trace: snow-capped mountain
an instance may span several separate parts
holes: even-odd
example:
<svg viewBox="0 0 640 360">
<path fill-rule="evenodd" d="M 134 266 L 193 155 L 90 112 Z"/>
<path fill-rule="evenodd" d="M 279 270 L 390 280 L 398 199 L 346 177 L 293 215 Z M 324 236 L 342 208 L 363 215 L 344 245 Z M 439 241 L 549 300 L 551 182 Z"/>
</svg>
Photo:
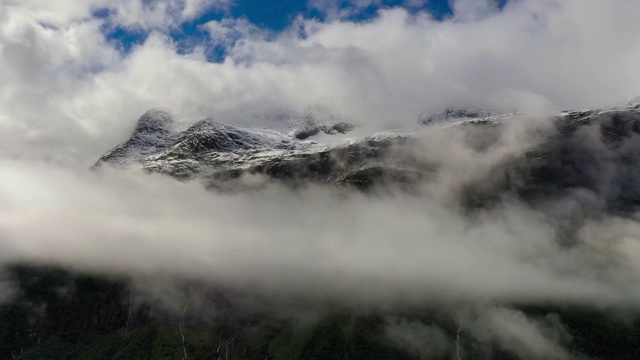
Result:
<svg viewBox="0 0 640 360">
<path fill-rule="evenodd" d="M 120 166 L 140 166 L 147 171 L 163 173 L 182 179 L 198 178 L 207 180 L 212 187 L 224 181 L 237 178 L 245 174 L 260 174 L 292 182 L 307 180 L 324 183 L 342 183 L 363 173 L 386 173 L 400 175 L 403 169 L 390 158 L 383 156 L 387 149 L 412 137 L 408 135 L 389 133 L 376 134 L 363 139 L 347 141 L 339 146 L 323 145 L 308 139 L 322 130 L 323 134 L 347 133 L 353 126 L 343 122 L 337 122 L 330 126 L 326 124 L 316 125 L 318 129 L 300 136 L 300 128 L 287 134 L 267 129 L 249 129 L 219 123 L 210 118 L 199 121 L 183 131 L 176 130 L 171 115 L 162 111 L 154 110 L 146 113 L 140 118 L 131 138 L 108 152 L 99 159 L 95 166 L 100 167 L 106 164 Z"/>
<path fill-rule="evenodd" d="M 265 129 L 251 129 L 222 124 L 210 119 L 204 119 L 181 131 L 177 129 L 170 114 L 160 111 L 149 111 L 140 118 L 131 138 L 107 153 L 99 159 L 96 165 L 139 166 L 148 171 L 167 174 L 182 179 L 201 179 L 208 187 L 223 188 L 232 181 L 249 175 L 278 180 L 294 185 L 310 182 L 335 185 L 346 184 L 365 188 L 376 183 L 393 183 L 412 184 L 422 179 L 428 179 L 435 170 L 432 164 L 424 162 L 412 147 L 420 139 L 415 134 L 381 133 L 358 139 L 351 139 L 337 145 L 323 145 L 314 140 L 315 130 L 301 137 L 298 130 L 286 133 Z M 573 191 L 591 191 L 603 206 L 626 206 L 640 201 L 640 187 L 636 189 L 634 177 L 639 171 L 640 148 L 636 140 L 640 139 L 640 105 L 635 101 L 623 106 L 581 111 L 565 111 L 552 118 L 555 128 L 547 139 L 521 156 L 506 160 L 490 172 L 492 178 L 468 185 L 470 197 L 486 201 L 507 192 L 529 199 L 542 199 L 552 196 L 561 196 Z M 486 146 L 490 146 L 500 125 L 519 115 L 460 109 L 456 110 L 449 109 L 437 122 L 427 122 L 429 126 L 463 128 Z M 600 176 L 605 170 L 609 175 L 605 180 Z M 346 127 L 334 132 L 347 132 Z M 323 125 L 325 130 L 332 128 Z"/>
</svg>

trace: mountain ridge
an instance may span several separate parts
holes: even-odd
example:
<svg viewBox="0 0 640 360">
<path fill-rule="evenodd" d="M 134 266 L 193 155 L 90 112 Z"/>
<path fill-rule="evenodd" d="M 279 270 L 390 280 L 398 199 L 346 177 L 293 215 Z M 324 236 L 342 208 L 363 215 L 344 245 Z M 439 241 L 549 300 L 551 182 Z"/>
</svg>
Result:
<svg viewBox="0 0 640 360">
<path fill-rule="evenodd" d="M 200 179 L 211 188 L 227 188 L 228 184 L 247 175 L 256 175 L 296 185 L 312 182 L 321 184 L 350 185 L 366 188 L 378 183 L 390 184 L 397 180 L 406 185 L 429 177 L 431 164 L 426 163 L 413 147 L 420 142 L 420 133 L 384 132 L 360 138 L 349 138 L 336 145 L 321 144 L 313 139 L 313 134 L 300 140 L 293 131 L 287 134 L 267 129 L 244 128 L 220 123 L 211 118 L 202 119 L 181 132 L 171 125 L 172 119 L 168 113 L 154 110 L 146 113 L 141 117 L 131 138 L 108 152 L 99 159 L 94 167 L 111 166 L 137 166 L 149 172 L 166 174 L 182 180 Z M 632 101 L 623 106 L 586 110 L 564 111 L 551 117 L 554 129 L 540 146 L 530 151 L 529 159 L 520 159 L 526 168 L 539 167 L 522 171 L 537 174 L 532 184 L 513 184 L 514 175 L 514 169 L 522 166 L 515 164 L 506 172 L 513 178 L 500 186 L 526 192 L 537 183 L 546 182 L 544 172 L 556 172 L 559 184 L 569 177 L 565 172 L 580 176 L 563 167 L 558 169 L 552 160 L 562 158 L 570 162 L 581 156 L 575 149 L 568 149 L 563 144 L 571 141 L 586 154 L 592 153 L 585 139 L 576 139 L 576 130 L 598 125 L 603 141 L 619 142 L 640 132 L 640 102 Z M 465 117 L 449 117 L 425 124 L 424 129 L 448 127 L 463 128 L 468 132 L 476 146 L 491 146 L 496 140 L 497 128 L 525 115 L 516 113 L 501 114 L 479 111 L 450 110 L 446 113 L 464 113 Z M 542 154 L 546 161 L 535 160 L 531 154 Z M 576 181 L 566 181 L 569 188 Z M 578 164 L 579 167 L 585 168 L 586 164 Z"/>
</svg>

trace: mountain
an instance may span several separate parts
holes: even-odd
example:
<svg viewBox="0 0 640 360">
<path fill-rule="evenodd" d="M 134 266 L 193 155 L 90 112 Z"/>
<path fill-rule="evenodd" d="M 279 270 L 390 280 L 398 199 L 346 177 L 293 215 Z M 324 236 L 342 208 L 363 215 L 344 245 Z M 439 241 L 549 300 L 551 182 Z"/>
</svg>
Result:
<svg viewBox="0 0 640 360">
<path fill-rule="evenodd" d="M 338 145 L 323 145 L 316 142 L 311 135 L 303 140 L 297 138 L 297 130 L 289 134 L 265 129 L 249 129 L 219 123 L 211 119 L 204 119 L 183 130 L 178 130 L 169 114 L 161 111 L 149 111 L 141 117 L 130 139 L 103 155 L 93 167 L 114 166 L 136 166 L 150 172 L 166 174 L 182 180 L 199 179 L 209 188 L 231 190 L 277 181 L 293 186 L 303 186 L 310 183 L 338 186 L 355 186 L 361 189 L 369 189 L 378 185 L 401 185 L 406 190 L 431 178 L 438 172 L 438 165 L 421 155 L 421 134 L 381 133 L 358 139 L 349 139 Z M 469 207 L 485 206 L 507 195 L 516 196 L 528 202 L 538 202 L 566 196 L 576 191 L 589 191 L 600 208 L 621 210 L 636 207 L 640 202 L 640 189 L 634 180 L 639 170 L 640 148 L 636 145 L 640 127 L 640 106 L 637 100 L 623 106 L 589 110 L 561 112 L 550 119 L 553 128 L 542 141 L 518 156 L 506 156 L 503 161 L 485 170 L 489 177 L 469 182 L 460 197 L 460 202 Z M 428 122 L 424 131 L 432 127 L 454 127 L 465 133 L 466 145 L 480 152 L 497 144 L 499 131 L 522 114 L 498 114 L 474 109 L 448 109 L 438 122 Z M 242 182 L 246 177 L 256 177 L 264 181 Z"/>
<path fill-rule="evenodd" d="M 456 359 L 640 359 L 640 316 L 636 307 L 618 308 L 577 304 L 541 302 L 522 300 L 504 305 L 521 315 L 499 318 L 507 328 L 526 317 L 531 327 L 513 328 L 530 332 L 502 334 L 502 342 L 492 334 L 475 335 L 438 306 L 430 305 L 414 308 L 352 309 L 330 304 L 309 310 L 311 320 L 299 321 L 288 316 L 304 304 L 287 304 L 284 310 L 250 294 L 182 279 L 172 288 L 173 299 L 182 299 L 168 308 L 165 302 L 139 292 L 130 279 L 91 274 L 55 267 L 17 264 L 5 269 L 0 280 L 11 283 L 17 294 L 7 303 L 0 305 L 0 359 L 134 360 L 143 359 Z M 339 145 L 322 145 L 321 136 L 348 136 L 352 127 L 336 119 L 319 121 L 303 116 L 301 126 L 288 133 L 265 129 L 248 129 L 204 119 L 182 129 L 167 112 L 152 110 L 141 116 L 131 137 L 102 156 L 93 167 L 97 171 L 104 167 L 131 167 L 174 177 L 182 181 L 198 181 L 213 190 L 237 191 L 274 182 L 297 188 L 313 184 L 374 193 L 379 189 L 397 188 L 419 198 L 422 185 L 435 181 L 451 153 L 435 158 L 424 155 L 426 150 L 437 150 L 427 133 L 443 130 L 444 142 L 462 141 L 463 149 L 487 156 L 505 140 L 499 134 L 521 115 L 488 113 L 474 109 L 457 109 L 423 122 L 423 130 L 414 134 L 382 133 L 362 138 L 347 138 Z M 640 100 L 623 106 L 577 111 L 566 111 L 551 117 L 538 135 L 541 139 L 520 153 L 506 154 L 483 169 L 479 176 L 464 180 L 456 198 L 465 216 L 473 217 L 512 198 L 552 217 L 560 228 L 558 240 L 570 255 L 582 219 L 614 214 L 620 218 L 633 217 L 640 205 Z M 557 353 L 522 353 L 523 337 L 539 344 L 553 340 Z M 549 203 L 570 197 L 578 208 L 545 206 Z"/>
<path fill-rule="evenodd" d="M 401 181 L 418 175 L 414 170 L 402 165 L 407 159 L 402 160 L 392 156 L 391 147 L 401 145 L 414 138 L 410 135 L 387 133 L 378 134 L 362 139 L 349 141 L 337 146 L 325 146 L 309 140 L 300 140 L 300 128 L 289 135 L 266 129 L 248 129 L 219 123 L 210 118 L 202 120 L 182 131 L 174 130 L 169 113 L 158 111 L 149 111 L 141 117 L 131 138 L 108 152 L 99 159 L 94 168 L 105 166 L 138 166 L 147 171 L 166 174 L 181 179 L 202 179 L 209 187 L 220 188 L 247 175 L 263 175 L 295 185 L 309 181 L 327 184 L 354 184 L 365 188 L 374 182 L 388 177 L 394 181 Z M 352 129 L 351 125 L 338 121 L 331 126 L 321 125 L 325 134 L 345 133 Z M 306 139 L 312 135 L 302 137 Z"/>
</svg>

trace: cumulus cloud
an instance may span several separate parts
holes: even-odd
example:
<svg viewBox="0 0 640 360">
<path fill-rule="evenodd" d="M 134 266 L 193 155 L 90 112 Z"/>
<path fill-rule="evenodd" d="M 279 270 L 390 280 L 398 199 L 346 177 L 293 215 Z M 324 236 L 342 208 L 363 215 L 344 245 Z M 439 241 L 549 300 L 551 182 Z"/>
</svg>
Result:
<svg viewBox="0 0 640 360">
<path fill-rule="evenodd" d="M 491 2 L 454 1 L 454 16 L 439 22 L 424 13 L 412 15 L 400 8 L 379 11 L 379 16 L 363 24 L 339 20 L 323 23 L 301 18 L 281 34 L 265 36 L 259 31 L 244 31 L 250 24 L 230 20 L 208 25 L 218 44 L 228 44 L 226 60 L 218 64 L 205 61 L 206 43 L 187 54 L 179 53 L 177 45 L 163 33 L 173 26 L 196 16 L 210 6 L 222 6 L 226 3 L 196 1 L 174 2 L 101 2 L 97 0 L 52 5 L 38 1 L 3 1 L 0 28 L 0 78 L 4 85 L 0 93 L 3 155 L 52 159 L 67 164 L 87 166 L 104 151 L 125 138 L 139 115 L 152 107 L 164 107 L 189 120 L 211 115 L 223 122 L 262 125 L 267 115 L 299 113 L 309 106 L 321 105 L 343 117 L 379 128 L 413 125 L 422 109 L 460 103 L 533 111 L 605 105 L 624 101 L 639 93 L 636 66 L 640 61 L 640 48 L 635 40 L 640 33 L 632 14 L 640 12 L 639 3 L 630 0 L 598 1 L 513 1 L 497 12 Z M 104 36 L 104 29 L 117 25 L 152 31 L 145 42 L 126 54 L 117 51 L 117 45 Z M 91 17 L 96 10 L 107 8 L 112 12 L 105 18 Z"/>
<path fill-rule="evenodd" d="M 111 21 L 121 26 L 129 27 L 165 29 L 193 19 L 210 9 L 227 10 L 234 2 L 230 0 L 157 0 L 147 1 L 137 0 L 131 1 L 89 0 L 75 0 L 67 1 L 63 4 L 55 4 L 38 0 L 4 0 L 2 4 L 4 9 L 12 16 L 19 14 L 27 16 L 52 26 L 67 26 L 71 23 L 90 19 L 96 11 L 101 11 L 109 17 Z"/>
<path fill-rule="evenodd" d="M 145 30 L 169 30 L 174 27 L 178 26 L 184 22 L 190 21 L 207 11 L 213 9 L 221 11 L 228 11 L 229 7 L 233 4 L 232 0 L 156 0 L 152 1 L 118 1 L 105 4 L 104 9 L 108 9 L 111 13 L 109 20 L 115 25 L 136 29 Z"/>
<path fill-rule="evenodd" d="M 212 45 L 224 46 L 226 47 L 235 43 L 236 41 L 264 34 L 264 32 L 244 18 L 234 19 L 227 18 L 219 21 L 215 20 L 206 23 L 201 26 L 203 28 L 208 32 Z"/>
</svg>

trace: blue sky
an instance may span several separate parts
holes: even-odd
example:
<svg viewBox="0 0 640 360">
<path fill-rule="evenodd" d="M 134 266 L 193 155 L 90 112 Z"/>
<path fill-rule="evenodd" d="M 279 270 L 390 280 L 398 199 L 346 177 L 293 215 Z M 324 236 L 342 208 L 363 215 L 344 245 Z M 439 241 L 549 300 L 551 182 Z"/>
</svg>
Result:
<svg viewBox="0 0 640 360">
<path fill-rule="evenodd" d="M 188 53 L 197 45 L 206 44 L 208 35 L 201 25 L 213 20 L 232 19 L 243 19 L 260 28 L 275 33 L 287 28 L 298 16 L 319 21 L 328 21 L 328 16 L 326 9 L 319 9 L 318 1 L 282 0 L 271 1 L 259 0 L 235 0 L 228 9 L 214 8 L 209 10 L 171 30 L 167 34 L 176 42 L 179 52 Z M 428 0 L 424 1 L 396 0 L 374 0 L 367 6 L 358 5 L 354 0 L 330 0 L 323 3 L 330 3 L 333 10 L 342 12 L 342 19 L 357 22 L 368 21 L 377 16 L 379 10 L 400 7 L 405 9 L 412 13 L 426 12 L 438 20 L 444 20 L 452 14 L 450 0 Z M 146 30 L 117 27 L 110 27 L 105 24 L 104 31 L 107 39 L 115 44 L 124 53 L 129 52 L 133 46 L 143 43 L 150 32 Z M 211 61 L 220 61 L 224 58 L 226 47 L 219 45 L 212 45 L 206 48 L 207 58 Z M 94 16 L 106 18 L 110 15 L 108 10 L 97 10 Z M 503 7 L 507 0 L 496 0 L 499 7 Z"/>
</svg>

